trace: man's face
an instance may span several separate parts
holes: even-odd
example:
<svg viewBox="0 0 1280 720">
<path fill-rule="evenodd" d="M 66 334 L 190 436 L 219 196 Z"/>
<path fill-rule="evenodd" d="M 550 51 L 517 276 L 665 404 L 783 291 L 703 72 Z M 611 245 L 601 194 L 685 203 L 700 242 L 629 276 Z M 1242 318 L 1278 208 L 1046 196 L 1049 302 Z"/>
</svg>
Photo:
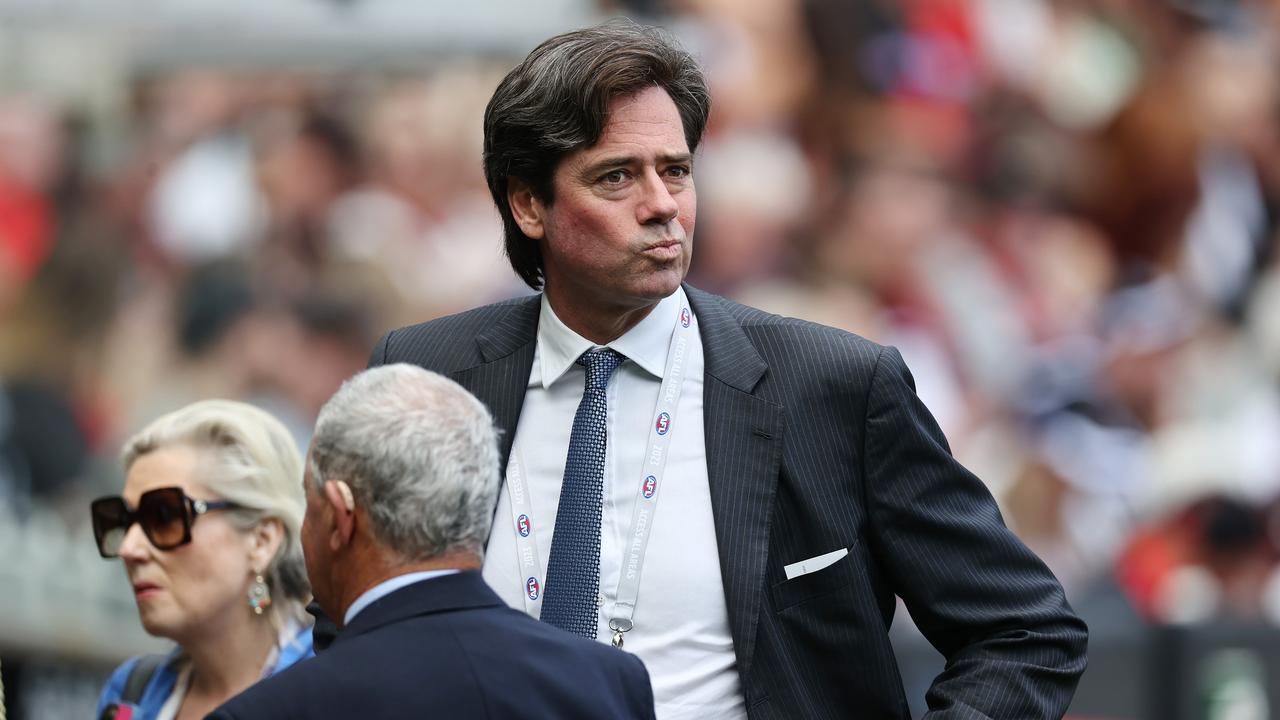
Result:
<svg viewBox="0 0 1280 720">
<path fill-rule="evenodd" d="M 317 487 L 308 461 L 303 480 L 306 502 L 306 510 L 301 532 L 301 540 L 307 572 L 315 599 L 328 612 L 332 611 L 332 594 L 328 585 L 330 560 L 328 550 L 328 538 L 331 532 L 332 514 L 325 496 Z"/>
<path fill-rule="evenodd" d="M 537 203 L 542 223 L 531 236 L 541 243 L 547 292 L 554 305 L 624 311 L 652 304 L 675 291 L 687 273 L 690 264 L 696 212 L 696 195 L 692 174 L 692 161 L 678 110 L 666 91 L 657 86 L 611 100 L 603 133 L 594 146 L 571 153 L 562 160 L 554 173 L 554 201 L 548 206 Z"/>
</svg>

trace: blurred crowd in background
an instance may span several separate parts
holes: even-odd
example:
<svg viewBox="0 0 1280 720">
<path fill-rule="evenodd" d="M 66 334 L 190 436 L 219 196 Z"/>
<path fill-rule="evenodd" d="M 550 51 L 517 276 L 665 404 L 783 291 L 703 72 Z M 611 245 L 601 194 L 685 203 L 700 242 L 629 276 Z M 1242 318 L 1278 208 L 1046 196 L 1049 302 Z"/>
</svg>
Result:
<svg viewBox="0 0 1280 720">
<path fill-rule="evenodd" d="M 840 327 L 900 348 L 956 454 L 990 486 L 1012 527 L 1055 571 L 1078 607 L 1104 595 L 1152 624 L 1232 618 L 1280 624 L 1280 146 L 1280 3 L 1262 0 L 634 0 L 600 4 L 598 17 L 621 14 L 664 24 L 701 60 L 712 87 L 714 113 L 694 169 L 700 201 L 691 284 L 759 307 Z M 105 117 L 65 99 L 0 89 L 0 518 L 58 526 L 89 552 L 87 500 L 121 487 L 116 455 L 124 437 L 161 413 L 202 397 L 245 398 L 277 414 L 304 444 L 317 410 L 344 378 L 362 368 L 375 341 L 385 330 L 526 292 L 501 255 L 501 226 L 484 183 L 480 162 L 482 112 L 500 77 L 532 46 L 445 56 L 414 66 L 317 69 L 177 63 L 130 73 L 117 113 Z"/>
</svg>

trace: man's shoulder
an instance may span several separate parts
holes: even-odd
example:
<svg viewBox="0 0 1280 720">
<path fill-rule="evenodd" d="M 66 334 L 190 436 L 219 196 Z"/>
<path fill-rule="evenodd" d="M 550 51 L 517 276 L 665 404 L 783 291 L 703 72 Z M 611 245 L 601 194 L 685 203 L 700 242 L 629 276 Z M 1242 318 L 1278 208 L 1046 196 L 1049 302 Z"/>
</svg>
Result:
<svg viewBox="0 0 1280 720">
<path fill-rule="evenodd" d="M 494 330 L 516 334 L 532 332 L 539 310 L 539 296 L 533 295 L 506 300 L 389 331 L 381 338 L 371 355 L 369 366 L 373 366 L 400 362 L 408 362 L 444 372 L 465 367 L 478 361 L 478 351 L 473 340 L 483 332 Z"/>
<path fill-rule="evenodd" d="M 529 295 L 497 302 L 393 330 L 387 335 L 394 336 L 397 343 L 406 343 L 415 339 L 454 336 L 465 333 L 474 334 L 479 330 L 514 319 L 522 319 L 528 316 L 531 311 L 535 317 L 539 307 L 539 295 Z"/>
<path fill-rule="evenodd" d="M 384 671 L 399 662 L 393 657 L 380 654 L 377 647 L 361 647 L 355 643 L 335 645 L 323 653 L 305 659 L 257 683 L 229 700 L 210 716 L 216 720 L 242 720 L 304 718 L 337 716 L 336 710 L 358 707 L 366 698 L 367 688 L 374 684 Z M 385 684 L 377 689 L 385 692 L 393 688 Z"/>
<path fill-rule="evenodd" d="M 442 638 L 447 634 L 459 651 L 475 660 L 477 669 L 506 671 L 513 666 L 520 666 L 531 662 L 540 665 L 557 665 L 569 671 L 569 676 L 579 676 L 585 672 L 603 670 L 629 678 L 638 676 L 647 682 L 647 672 L 636 658 L 609 645 L 560 630 L 504 605 L 505 606 L 475 608 L 468 611 L 422 616 L 406 624 L 400 633 Z"/>
<path fill-rule="evenodd" d="M 227 701 L 209 716 L 217 720 L 250 720 L 258 718 L 284 718 L 305 716 L 305 705 L 313 698 L 315 687 L 322 687 L 324 683 L 315 679 L 316 675 L 323 674 L 323 667 L 329 663 L 319 656 L 305 659 L 259 682 Z"/>
<path fill-rule="evenodd" d="M 640 660 L 610 647 L 559 631 L 504 606 L 422 614 L 369 629 L 256 685 L 226 703 L 212 717 L 218 720 L 336 716 L 338 710 L 429 707 L 452 708 L 457 716 L 470 716 L 470 710 L 513 693 L 538 707 L 575 716 L 577 708 L 595 703 L 606 708 L 652 707 L 648 674 Z M 408 665 L 419 671 L 411 678 L 393 670 Z M 547 668 L 556 669 L 554 687 L 545 686 Z M 438 680 L 427 685 L 416 680 L 418 674 Z M 635 712 L 620 710 L 608 716 L 633 716 Z"/>
<path fill-rule="evenodd" d="M 361 662 L 388 655 L 413 663 L 435 677 L 452 677 L 456 681 L 428 692 L 440 698 L 491 692 L 497 683 L 514 683 L 515 687 L 541 675 L 539 669 L 555 667 L 571 687 L 584 678 L 594 678 L 593 686 L 607 693 L 622 686 L 649 685 L 648 673 L 637 659 L 610 646 L 562 631 L 504 605 L 474 607 L 447 612 L 421 614 L 367 631 L 346 644 L 348 655 L 341 663 Z M 344 648 L 336 645 L 325 655 Z"/>
<path fill-rule="evenodd" d="M 458 618 L 451 620 L 451 631 L 459 645 L 460 654 L 468 658 L 483 692 L 493 692 L 497 684 L 527 698 L 546 692 L 535 704 L 549 714 L 579 715 L 581 707 L 598 707 L 603 717 L 651 717 L 653 700 L 649 673 L 639 658 L 609 645 L 562 631 L 504 606 L 470 614 L 469 623 Z M 547 683 L 550 669 L 556 678 L 554 691 Z"/>
<path fill-rule="evenodd" d="M 699 319 L 703 323 L 709 315 L 713 322 L 730 322 L 739 327 L 755 348 L 772 364 L 776 361 L 803 361 L 816 354 L 828 361 L 844 357 L 873 363 L 886 347 L 860 335 L 844 330 L 804 319 L 776 314 L 687 286 L 686 291 L 696 309 L 702 310 Z"/>
</svg>

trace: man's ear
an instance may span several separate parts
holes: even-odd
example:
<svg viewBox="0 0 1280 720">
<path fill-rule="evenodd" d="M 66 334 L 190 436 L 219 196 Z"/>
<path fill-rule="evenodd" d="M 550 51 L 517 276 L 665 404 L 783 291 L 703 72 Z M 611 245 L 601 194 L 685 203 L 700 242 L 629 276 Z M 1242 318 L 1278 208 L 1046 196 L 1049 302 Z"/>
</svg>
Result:
<svg viewBox="0 0 1280 720">
<path fill-rule="evenodd" d="M 329 539 L 330 549 L 336 551 L 350 543 L 355 530 L 355 509 L 354 498 L 349 486 L 345 482 L 338 480 L 327 480 L 324 484 L 324 495 L 334 520 Z"/>
<path fill-rule="evenodd" d="M 546 207 L 533 191 L 532 187 L 522 179 L 511 177 L 508 180 L 507 198 L 515 221 L 525 235 L 534 240 L 541 240 L 545 234 L 544 220 L 546 213 Z"/>
</svg>

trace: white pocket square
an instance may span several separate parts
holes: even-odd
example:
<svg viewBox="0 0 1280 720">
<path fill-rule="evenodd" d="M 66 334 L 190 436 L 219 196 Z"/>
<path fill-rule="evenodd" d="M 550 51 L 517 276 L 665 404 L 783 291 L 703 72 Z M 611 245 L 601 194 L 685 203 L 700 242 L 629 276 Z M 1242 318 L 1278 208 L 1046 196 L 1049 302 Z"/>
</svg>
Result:
<svg viewBox="0 0 1280 720">
<path fill-rule="evenodd" d="M 787 580 L 789 580 L 827 568 L 848 554 L 848 548 L 843 548 L 784 566 L 784 570 Z"/>
</svg>

